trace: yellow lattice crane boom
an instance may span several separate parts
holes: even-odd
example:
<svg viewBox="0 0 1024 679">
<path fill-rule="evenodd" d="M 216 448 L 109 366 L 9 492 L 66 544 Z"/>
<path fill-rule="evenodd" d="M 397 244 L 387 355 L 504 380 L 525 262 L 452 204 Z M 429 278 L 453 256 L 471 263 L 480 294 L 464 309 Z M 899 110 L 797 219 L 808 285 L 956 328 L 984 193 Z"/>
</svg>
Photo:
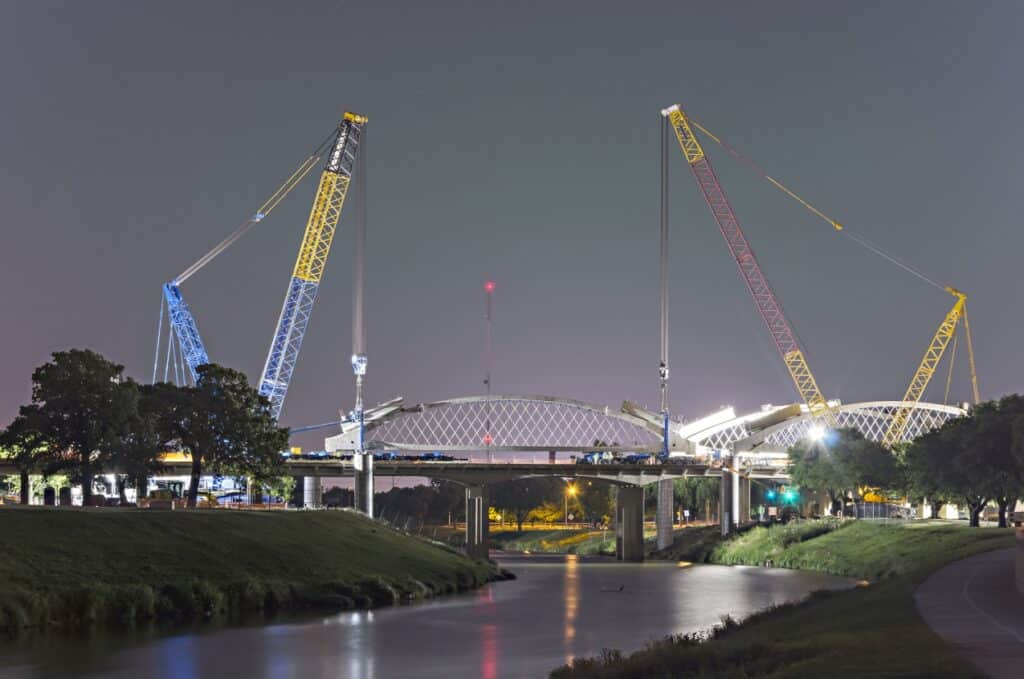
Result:
<svg viewBox="0 0 1024 679">
<path fill-rule="evenodd" d="M 748 165 L 764 179 L 845 236 L 853 240 L 863 247 L 935 287 L 946 291 L 955 298 L 954 304 L 937 329 L 906 391 L 901 405 L 894 413 L 889 426 L 883 436 L 883 443 L 888 446 L 901 440 L 912 412 L 922 397 L 950 342 L 955 336 L 958 324 L 962 317 L 967 345 L 973 398 L 976 404 L 980 399 L 973 345 L 967 313 L 965 294 L 957 289 L 942 284 L 927 276 L 911 265 L 884 251 L 864 238 L 854 233 L 797 194 L 777 179 L 771 176 L 755 162 L 735 150 L 692 118 L 684 117 L 684 121 L 691 124 L 734 157 Z M 703 158 L 703 150 L 695 139 L 687 139 L 687 145 L 683 148 L 689 160 Z"/>
<path fill-rule="evenodd" d="M 939 326 L 927 348 L 921 361 L 911 380 L 903 397 L 901 406 L 895 411 L 882 440 L 883 445 L 890 446 L 901 441 L 912 411 L 921 399 L 937 368 L 950 342 L 954 337 L 961 318 L 963 319 L 967 340 L 973 395 L 976 403 L 980 399 L 974 361 L 973 347 L 966 315 L 966 305 L 967 297 L 963 292 L 947 286 L 945 290 L 955 297 L 954 304 Z"/>
<path fill-rule="evenodd" d="M 825 418 L 830 424 L 834 424 L 833 414 L 812 373 L 803 350 L 778 298 L 763 273 L 709 161 L 691 128 L 686 114 L 677 104 L 661 112 L 674 131 L 691 171 L 717 223 L 743 279 L 780 353 L 799 394 L 812 414 Z"/>
<path fill-rule="evenodd" d="M 259 392 L 270 400 L 272 413 L 275 418 L 280 414 L 314 303 L 353 174 L 367 118 L 347 111 L 339 125 L 320 180 L 283 306 L 259 385 Z"/>
</svg>

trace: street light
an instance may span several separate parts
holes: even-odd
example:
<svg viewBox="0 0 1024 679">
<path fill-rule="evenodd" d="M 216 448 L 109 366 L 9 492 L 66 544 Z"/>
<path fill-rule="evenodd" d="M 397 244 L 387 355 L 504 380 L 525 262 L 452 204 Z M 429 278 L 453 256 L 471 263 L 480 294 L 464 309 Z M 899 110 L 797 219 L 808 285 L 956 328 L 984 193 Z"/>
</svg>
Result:
<svg viewBox="0 0 1024 679">
<path fill-rule="evenodd" d="M 819 424 L 813 424 L 808 431 L 808 438 L 814 442 L 821 442 L 825 437 L 827 433 L 827 428 Z"/>
<path fill-rule="evenodd" d="M 568 482 L 566 490 L 564 509 L 564 522 L 567 527 L 568 523 L 568 500 L 570 496 L 575 497 L 577 490 L 576 486 Z"/>
</svg>

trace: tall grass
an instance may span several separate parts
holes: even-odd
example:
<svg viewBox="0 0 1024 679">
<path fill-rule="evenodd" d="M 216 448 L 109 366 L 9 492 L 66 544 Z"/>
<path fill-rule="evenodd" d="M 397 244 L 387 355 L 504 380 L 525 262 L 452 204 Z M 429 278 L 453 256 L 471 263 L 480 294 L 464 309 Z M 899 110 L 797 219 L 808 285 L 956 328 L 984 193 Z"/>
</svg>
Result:
<svg viewBox="0 0 1024 679">
<path fill-rule="evenodd" d="M 0 561 L 0 629 L 10 633 L 26 627 L 48 626 L 75 629 L 91 625 L 129 625 L 146 620 L 177 622 L 220 616 L 239 616 L 250 612 L 320 608 L 343 609 L 384 605 L 466 590 L 498 577 L 493 564 L 472 561 L 451 550 L 403 534 L 351 512 L 277 512 L 263 513 L 216 511 L 154 512 L 115 509 L 0 508 L 0 533 L 4 538 Z"/>
</svg>

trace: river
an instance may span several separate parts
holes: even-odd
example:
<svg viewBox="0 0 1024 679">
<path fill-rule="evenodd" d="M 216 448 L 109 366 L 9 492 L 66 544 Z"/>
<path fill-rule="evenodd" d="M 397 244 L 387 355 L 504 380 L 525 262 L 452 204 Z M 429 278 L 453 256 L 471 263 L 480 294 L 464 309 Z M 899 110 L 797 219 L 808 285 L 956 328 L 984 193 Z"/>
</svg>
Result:
<svg viewBox="0 0 1024 679">
<path fill-rule="evenodd" d="M 576 657 L 593 655 L 608 647 L 631 651 L 667 634 L 694 632 L 711 628 L 726 614 L 739 619 L 768 606 L 801 599 L 814 590 L 849 587 L 851 580 L 816 573 L 785 570 L 668 563 L 627 564 L 567 556 L 501 556 L 500 563 L 517 574 L 517 580 L 492 584 L 474 592 L 419 604 L 252 626 L 191 630 L 174 634 L 95 634 L 86 639 L 32 638 L 0 647 L 0 677 L 23 679 L 64 676 L 128 679 L 230 679 L 344 677 L 354 679 L 377 679 L 546 677 L 550 670 Z"/>
</svg>

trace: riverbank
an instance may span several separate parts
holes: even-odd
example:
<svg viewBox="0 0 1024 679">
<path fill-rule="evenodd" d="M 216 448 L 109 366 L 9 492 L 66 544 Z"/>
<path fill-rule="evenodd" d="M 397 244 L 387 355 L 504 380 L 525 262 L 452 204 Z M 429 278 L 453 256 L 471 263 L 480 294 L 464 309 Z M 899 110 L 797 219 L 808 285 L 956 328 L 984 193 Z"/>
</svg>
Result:
<svg viewBox="0 0 1024 679">
<path fill-rule="evenodd" d="M 574 554 L 583 556 L 596 555 L 615 555 L 615 534 L 613 530 L 575 529 L 552 529 L 542 530 L 531 529 L 522 531 L 494 531 L 489 535 L 492 548 L 509 552 L 528 554 Z"/>
<path fill-rule="evenodd" d="M 914 588 L 930 574 L 947 563 L 979 553 L 1014 545 L 1013 530 L 932 523 L 884 524 L 862 521 L 834 522 L 822 521 L 754 529 L 725 541 L 716 541 L 708 530 L 683 531 L 674 546 L 661 554 L 668 558 L 704 555 L 703 561 L 763 566 L 767 562 L 786 567 L 820 571 L 864 579 L 864 586 L 846 592 L 813 594 L 805 603 L 778 607 L 753 616 L 739 624 L 729 619 L 710 635 L 666 638 L 630 655 L 609 652 L 598 658 L 580 659 L 551 673 L 553 678 L 682 677 L 725 676 L 762 677 L 836 677 L 892 676 L 911 677 L 976 677 L 984 675 L 958 655 L 927 627 L 915 608 Z"/>
<path fill-rule="evenodd" d="M 27 627 L 52 627 L 75 630 L 93 625 L 128 625 L 147 620 L 175 623 L 204 618 L 286 610 L 370 608 L 468 590 L 501 577 L 494 564 L 471 560 L 450 549 L 408 536 L 352 512 L 253 512 L 210 510 L 164 512 L 123 509 L 0 507 L 0 583 L 0 631 L 11 633 Z"/>
</svg>

